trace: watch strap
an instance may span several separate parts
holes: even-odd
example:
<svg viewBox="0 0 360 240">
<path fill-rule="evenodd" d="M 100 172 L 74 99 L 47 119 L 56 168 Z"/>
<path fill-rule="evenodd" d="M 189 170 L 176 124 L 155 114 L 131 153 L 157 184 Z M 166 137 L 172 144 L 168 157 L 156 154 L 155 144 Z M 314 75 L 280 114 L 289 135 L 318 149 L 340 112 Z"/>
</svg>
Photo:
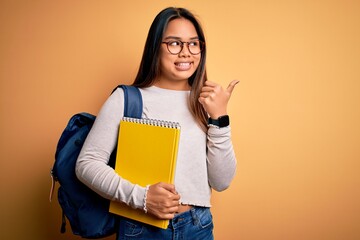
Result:
<svg viewBox="0 0 360 240">
<path fill-rule="evenodd" d="M 216 126 L 220 128 L 229 126 L 230 122 L 229 117 L 228 115 L 223 115 L 216 119 L 209 118 L 208 120 L 208 124 L 211 125 L 212 125 Z"/>
</svg>

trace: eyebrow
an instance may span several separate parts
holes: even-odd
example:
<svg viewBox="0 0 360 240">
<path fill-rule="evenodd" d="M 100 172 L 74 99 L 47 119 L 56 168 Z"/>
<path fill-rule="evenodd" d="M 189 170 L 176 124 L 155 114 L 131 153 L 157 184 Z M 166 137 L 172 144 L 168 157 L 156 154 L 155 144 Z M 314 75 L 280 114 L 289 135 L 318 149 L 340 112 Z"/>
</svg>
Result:
<svg viewBox="0 0 360 240">
<path fill-rule="evenodd" d="M 181 38 L 180 37 L 172 36 L 168 36 L 164 39 L 166 40 L 170 39 L 181 40 Z M 190 40 L 199 40 L 199 37 L 197 36 L 195 37 L 190 38 Z"/>
</svg>

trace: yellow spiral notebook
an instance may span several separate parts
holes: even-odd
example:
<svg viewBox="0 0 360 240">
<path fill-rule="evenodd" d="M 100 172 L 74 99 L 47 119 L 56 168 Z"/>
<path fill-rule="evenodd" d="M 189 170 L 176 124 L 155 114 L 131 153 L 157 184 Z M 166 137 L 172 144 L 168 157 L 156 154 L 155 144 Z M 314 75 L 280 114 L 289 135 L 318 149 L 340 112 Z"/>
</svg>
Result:
<svg viewBox="0 0 360 240">
<path fill-rule="evenodd" d="M 174 179 L 180 132 L 180 127 L 179 123 L 164 121 L 160 120 L 127 118 L 125 117 L 120 122 L 116 160 L 115 168 L 115 172 L 123 178 L 128 180 L 134 184 L 137 184 L 143 187 L 160 182 L 173 183 Z M 123 203 L 111 201 L 109 211 L 115 214 L 148 224 L 161 228 L 166 229 L 168 225 L 168 220 L 161 220 L 156 218 L 149 214 L 145 214 L 143 210 L 132 208 Z"/>
</svg>

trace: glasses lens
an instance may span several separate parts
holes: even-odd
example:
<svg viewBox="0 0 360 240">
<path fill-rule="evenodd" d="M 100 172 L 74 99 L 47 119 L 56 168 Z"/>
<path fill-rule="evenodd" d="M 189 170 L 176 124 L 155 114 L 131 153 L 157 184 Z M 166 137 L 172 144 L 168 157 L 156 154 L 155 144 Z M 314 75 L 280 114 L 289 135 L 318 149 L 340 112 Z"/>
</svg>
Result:
<svg viewBox="0 0 360 240">
<path fill-rule="evenodd" d="M 199 54 L 201 51 L 202 50 L 201 43 L 199 40 L 195 40 L 197 41 L 192 41 L 188 43 L 188 46 L 190 53 L 195 54 Z"/>
<path fill-rule="evenodd" d="M 182 48 L 182 43 L 179 41 L 169 41 L 167 44 L 169 52 L 173 54 L 177 54 L 181 52 Z"/>
</svg>

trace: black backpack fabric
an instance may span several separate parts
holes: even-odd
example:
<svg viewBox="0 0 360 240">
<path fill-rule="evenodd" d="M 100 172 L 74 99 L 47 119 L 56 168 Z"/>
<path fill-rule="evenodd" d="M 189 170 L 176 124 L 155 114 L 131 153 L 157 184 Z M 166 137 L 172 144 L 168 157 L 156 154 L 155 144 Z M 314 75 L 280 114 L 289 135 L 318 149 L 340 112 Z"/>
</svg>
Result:
<svg viewBox="0 0 360 240">
<path fill-rule="evenodd" d="M 109 212 L 109 200 L 103 198 L 78 180 L 75 173 L 75 165 L 79 154 L 85 140 L 94 122 L 96 117 L 88 113 L 79 113 L 71 117 L 58 142 L 55 155 L 55 161 L 51 173 L 53 181 L 58 181 L 60 185 L 58 192 L 58 200 L 63 212 L 61 231 L 63 233 L 67 230 L 65 229 L 66 223 L 65 216 L 70 224 L 73 234 L 92 239 L 105 237 L 113 234 L 116 230 L 116 216 Z M 139 89 L 133 86 L 119 85 L 124 90 L 124 116 L 136 118 L 141 118 L 143 106 L 142 105 L 142 97 Z M 116 149 L 112 154 L 109 163 L 110 166 L 114 168 L 115 163 Z M 52 191 L 55 189 L 53 183 Z"/>
</svg>

